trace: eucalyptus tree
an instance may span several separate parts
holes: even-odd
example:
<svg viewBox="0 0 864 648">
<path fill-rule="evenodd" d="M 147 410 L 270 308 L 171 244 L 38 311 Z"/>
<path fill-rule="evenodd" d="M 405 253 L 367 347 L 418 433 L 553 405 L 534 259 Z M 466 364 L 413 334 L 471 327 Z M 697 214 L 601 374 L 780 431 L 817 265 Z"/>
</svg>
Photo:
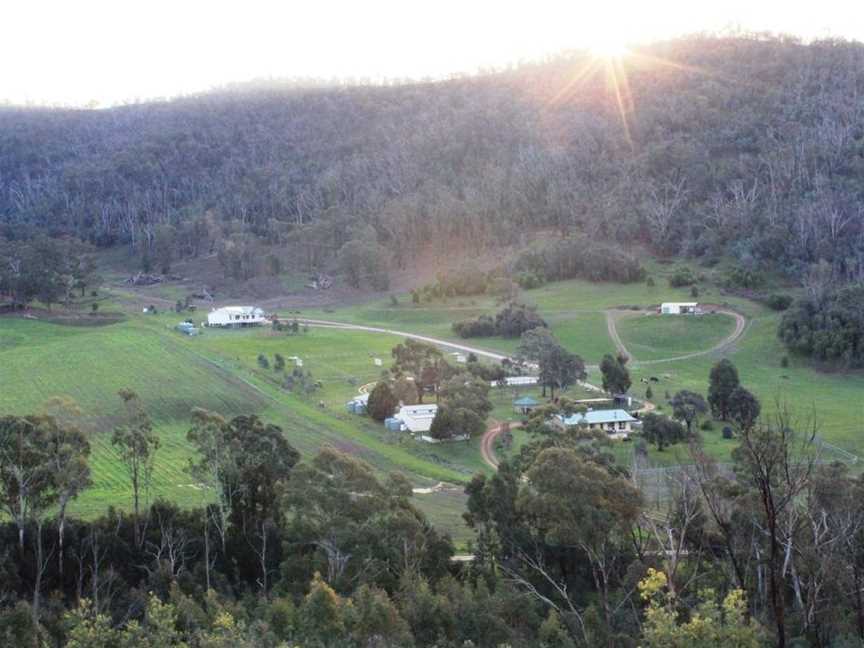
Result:
<svg viewBox="0 0 864 648">
<path fill-rule="evenodd" d="M 19 551 L 24 552 L 26 527 L 31 524 L 35 526 L 34 540 L 36 559 L 32 611 L 34 623 L 38 622 L 40 606 L 40 595 L 42 578 L 47 568 L 42 533 L 45 515 L 59 500 L 58 477 L 54 472 L 50 447 L 50 439 L 55 422 L 47 416 L 5 416 L 0 419 L 0 502 L 18 528 Z"/>
<path fill-rule="evenodd" d="M 141 500 L 148 493 L 152 478 L 156 453 L 160 446 L 160 440 L 153 428 L 152 420 L 144 408 L 139 396 L 132 389 L 121 389 L 118 393 L 125 407 L 125 418 L 122 424 L 115 427 L 111 442 L 118 452 L 129 477 L 132 488 L 133 509 L 135 521 L 135 543 L 140 545 L 141 537 L 140 520 Z"/>
</svg>

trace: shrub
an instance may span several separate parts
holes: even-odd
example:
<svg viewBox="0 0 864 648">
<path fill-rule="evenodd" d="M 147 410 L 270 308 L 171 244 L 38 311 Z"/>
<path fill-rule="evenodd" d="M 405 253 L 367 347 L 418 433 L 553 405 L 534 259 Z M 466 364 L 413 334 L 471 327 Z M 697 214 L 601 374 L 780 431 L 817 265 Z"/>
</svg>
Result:
<svg viewBox="0 0 864 648">
<path fill-rule="evenodd" d="M 768 296 L 766 300 L 767 305 L 774 310 L 779 311 L 785 311 L 792 305 L 793 299 L 790 295 L 782 294 L 776 294 L 776 293 Z"/>
<path fill-rule="evenodd" d="M 728 272 L 724 282 L 727 287 L 732 288 L 743 288 L 750 289 L 755 288 L 763 283 L 763 277 L 756 272 L 739 267 L 735 267 Z"/>
<path fill-rule="evenodd" d="M 257 358 L 258 365 L 263 369 L 268 369 L 269 367 L 269 362 L 267 358 L 264 354 L 259 354 Z"/>
<path fill-rule="evenodd" d="M 538 288 L 542 286 L 545 282 L 543 276 L 532 271 L 525 271 L 517 274 L 515 280 L 521 289 L 528 290 Z"/>
<path fill-rule="evenodd" d="M 370 417 L 378 421 L 382 421 L 392 416 L 399 404 L 398 399 L 390 385 L 389 382 L 383 380 L 378 382 L 370 393 L 367 404 L 367 411 Z"/>
<path fill-rule="evenodd" d="M 511 303 L 502 310 L 497 313 L 495 319 L 495 329 L 497 334 L 506 337 L 514 338 L 519 337 L 525 332 L 532 329 L 540 327 L 547 328 L 547 323 L 537 314 L 536 310 L 523 304 L 519 304 Z"/>
<path fill-rule="evenodd" d="M 706 419 L 701 423 L 700 428 L 701 430 L 705 431 L 709 431 L 713 430 L 714 426 L 712 421 L 710 419 Z"/>
<path fill-rule="evenodd" d="M 649 276 L 646 281 L 646 286 L 649 288 L 653 288 L 655 285 L 655 280 L 651 277 Z"/>
<path fill-rule="evenodd" d="M 496 328 L 495 321 L 489 315 L 481 315 L 480 317 L 472 319 L 463 320 L 452 324 L 452 331 L 462 338 L 481 337 L 488 337 L 496 334 Z"/>
<path fill-rule="evenodd" d="M 503 366 L 499 364 L 488 364 L 477 362 L 470 362 L 470 356 L 469 361 L 466 366 L 469 373 L 482 379 L 488 382 L 498 382 L 503 380 L 507 376 L 507 372 Z"/>
<path fill-rule="evenodd" d="M 653 413 L 648 413 L 643 416 L 642 420 L 643 424 L 642 433 L 643 438 L 648 442 L 656 444 L 658 451 L 662 451 L 667 447 L 675 444 L 687 438 L 687 432 L 685 427 L 673 419 Z"/>
<path fill-rule="evenodd" d="M 732 439 L 734 438 L 734 434 L 732 428 L 728 426 L 724 426 L 723 430 L 722 431 L 722 435 L 724 439 Z"/>
<path fill-rule="evenodd" d="M 685 266 L 682 266 L 675 269 L 668 281 L 670 287 L 684 287 L 693 285 L 696 283 L 697 279 L 690 268 Z"/>
<path fill-rule="evenodd" d="M 692 298 L 697 299 L 699 296 L 699 291 L 698 287 L 694 285 L 691 289 L 690 294 Z"/>
<path fill-rule="evenodd" d="M 536 312 L 533 308 L 521 304 L 511 303 L 497 313 L 494 319 L 487 315 L 482 315 L 476 318 L 455 322 L 452 326 L 452 330 L 462 338 L 483 337 L 498 335 L 506 337 L 518 337 L 526 331 L 539 327 L 547 327 L 546 323 Z"/>
<path fill-rule="evenodd" d="M 788 356 L 784 355 L 781 359 L 781 367 L 786 368 L 789 366 L 789 360 Z"/>
<path fill-rule="evenodd" d="M 93 313 L 96 313 L 97 312 L 99 308 L 99 304 L 95 302 L 91 304 L 91 309 Z"/>
</svg>

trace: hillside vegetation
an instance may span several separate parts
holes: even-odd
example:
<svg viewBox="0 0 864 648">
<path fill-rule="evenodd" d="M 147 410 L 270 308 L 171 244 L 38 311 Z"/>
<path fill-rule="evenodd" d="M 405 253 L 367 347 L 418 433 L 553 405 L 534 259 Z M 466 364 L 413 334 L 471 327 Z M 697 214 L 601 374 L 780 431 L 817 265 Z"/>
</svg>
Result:
<svg viewBox="0 0 864 648">
<path fill-rule="evenodd" d="M 123 243 L 147 266 L 170 267 L 172 260 L 216 252 L 226 274 L 243 279 L 291 266 L 322 269 L 349 240 L 342 262 L 355 285 L 368 279 L 381 289 L 386 266 L 409 268 L 426 247 L 452 260 L 459 252 L 520 241 L 537 230 L 583 233 L 592 238 L 644 244 L 661 254 L 729 255 L 751 270 L 770 264 L 792 275 L 824 257 L 839 279 L 860 279 L 864 257 L 864 228 L 860 205 L 864 194 L 864 46 L 828 40 L 805 46 L 793 40 L 750 37 L 694 37 L 651 46 L 615 64 L 577 53 L 496 73 L 432 83 L 358 87 L 299 87 L 289 84 L 248 84 L 172 101 L 136 104 L 99 111 L 8 107 L 0 110 L 0 214 L 7 238 L 27 237 L 27 225 L 76 236 L 101 246 Z"/>
</svg>

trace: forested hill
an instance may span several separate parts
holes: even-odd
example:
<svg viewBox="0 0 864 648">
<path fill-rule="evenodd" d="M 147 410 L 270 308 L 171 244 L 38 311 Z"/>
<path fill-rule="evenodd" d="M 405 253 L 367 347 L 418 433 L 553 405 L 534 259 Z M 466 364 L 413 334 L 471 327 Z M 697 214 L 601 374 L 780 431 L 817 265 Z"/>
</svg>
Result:
<svg viewBox="0 0 864 648">
<path fill-rule="evenodd" d="M 323 263 L 352 237 L 375 237 L 403 267 L 424 244 L 447 250 L 515 242 L 523 234 L 550 228 L 648 245 L 659 253 L 736 256 L 745 264 L 771 263 L 792 273 L 824 257 L 844 279 L 861 278 L 864 264 L 864 45 L 825 41 L 806 46 L 788 39 L 695 37 L 651 46 L 615 65 L 583 55 L 569 55 L 503 72 L 431 83 L 379 86 L 297 88 L 288 84 L 247 85 L 188 98 L 98 110 L 0 108 L 0 219 L 6 239 L 27 235 L 26 223 L 56 233 L 70 233 L 99 245 L 128 244 L 139 254 L 195 255 L 229 241 L 236 247 L 275 243 L 285 250 L 302 244 L 308 264 Z"/>
</svg>

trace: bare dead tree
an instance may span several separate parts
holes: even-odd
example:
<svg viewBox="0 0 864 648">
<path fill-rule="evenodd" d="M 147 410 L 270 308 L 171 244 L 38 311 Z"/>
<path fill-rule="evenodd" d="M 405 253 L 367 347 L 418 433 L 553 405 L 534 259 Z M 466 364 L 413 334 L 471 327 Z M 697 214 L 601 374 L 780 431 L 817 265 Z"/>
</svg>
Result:
<svg viewBox="0 0 864 648">
<path fill-rule="evenodd" d="M 730 572 L 727 577 L 737 587 L 743 589 L 747 586 L 746 565 L 739 547 L 735 523 L 733 519 L 736 505 L 736 498 L 740 495 L 733 481 L 722 475 L 716 461 L 705 453 L 700 444 L 692 440 L 688 449 L 693 460 L 693 469 L 691 476 L 695 487 L 701 496 L 701 500 L 722 539 L 725 556 Z"/>
<path fill-rule="evenodd" d="M 153 569 L 144 564 L 143 569 L 150 574 L 156 571 L 165 569 L 172 580 L 177 578 L 185 569 L 191 547 L 191 541 L 184 529 L 175 527 L 170 521 L 165 519 L 160 516 L 158 521 L 159 527 L 159 543 L 148 543 L 147 553 L 151 558 Z"/>
<path fill-rule="evenodd" d="M 687 198 L 685 179 L 683 177 L 675 181 L 667 180 L 659 187 L 653 184 L 648 187 L 649 198 L 646 204 L 645 217 L 651 228 L 651 235 L 654 243 L 661 246 L 667 243 L 675 219 L 684 205 Z"/>
<path fill-rule="evenodd" d="M 36 562 L 33 594 L 32 603 L 32 614 L 35 625 L 39 623 L 42 583 L 44 577 L 54 553 L 53 546 L 46 555 L 44 544 L 44 520 L 40 517 L 35 519 L 35 558 Z"/>
<path fill-rule="evenodd" d="M 797 499 L 808 487 L 817 458 L 815 442 L 817 427 L 815 420 L 801 424 L 794 420 L 784 405 L 778 402 L 775 415 L 740 433 L 741 443 L 734 456 L 739 468 L 739 475 L 754 492 L 759 503 L 758 515 L 753 514 L 752 524 L 761 531 L 767 544 L 767 568 L 768 594 L 779 648 L 787 646 L 785 594 L 789 575 L 788 562 L 801 520 L 794 505 Z"/>
<path fill-rule="evenodd" d="M 673 478 L 673 497 L 668 502 L 668 508 L 662 516 L 643 511 L 640 517 L 640 524 L 653 539 L 656 552 L 664 567 L 663 571 L 667 575 L 669 591 L 675 596 L 687 590 L 700 574 L 698 567 L 701 562 L 701 549 L 690 550 L 688 540 L 693 528 L 704 515 L 699 495 L 698 486 L 687 472 L 681 472 L 677 478 Z M 689 565 L 697 568 L 690 570 L 686 580 L 679 584 L 679 570 L 685 562 Z"/>
<path fill-rule="evenodd" d="M 538 601 L 552 608 L 566 619 L 571 618 L 576 620 L 579 631 L 585 642 L 589 641 L 584 619 L 584 612 L 576 603 L 566 579 L 556 577 L 551 569 L 547 566 L 542 547 L 536 544 L 532 552 L 521 549 L 515 552 L 514 558 L 518 567 L 504 563 L 500 565 L 502 572 L 509 583 Z M 528 575 L 538 578 L 549 586 L 556 596 L 554 598 L 542 592 Z"/>
<path fill-rule="evenodd" d="M 260 570 L 260 574 L 257 581 L 262 595 L 266 596 L 269 590 L 269 579 L 270 569 L 268 565 L 269 554 L 268 551 L 269 536 L 273 526 L 273 521 L 269 519 L 264 519 L 257 522 L 254 534 L 247 541 L 257 558 Z"/>
</svg>

